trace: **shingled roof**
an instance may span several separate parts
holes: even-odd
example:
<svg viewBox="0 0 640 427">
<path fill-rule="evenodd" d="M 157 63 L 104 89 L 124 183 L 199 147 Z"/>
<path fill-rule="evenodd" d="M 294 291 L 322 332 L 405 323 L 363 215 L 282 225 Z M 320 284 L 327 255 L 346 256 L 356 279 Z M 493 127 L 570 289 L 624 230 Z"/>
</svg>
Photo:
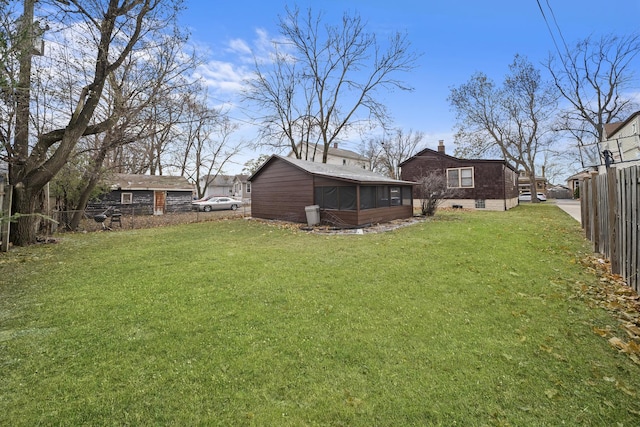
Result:
<svg viewBox="0 0 640 427">
<path fill-rule="evenodd" d="M 106 180 L 108 184 L 112 189 L 131 190 L 156 190 L 189 191 L 193 191 L 193 185 L 189 183 L 187 179 L 181 176 L 151 175 L 129 174 L 115 174 Z"/>
<path fill-rule="evenodd" d="M 269 164 L 277 160 L 283 161 L 312 175 L 318 176 L 329 177 L 338 180 L 371 184 L 393 184 L 412 185 L 416 183 L 412 182 L 393 179 L 368 170 L 352 166 L 328 164 L 313 162 L 292 158 L 273 155 L 248 179 L 250 181 L 260 174 L 263 169 Z"/>
</svg>

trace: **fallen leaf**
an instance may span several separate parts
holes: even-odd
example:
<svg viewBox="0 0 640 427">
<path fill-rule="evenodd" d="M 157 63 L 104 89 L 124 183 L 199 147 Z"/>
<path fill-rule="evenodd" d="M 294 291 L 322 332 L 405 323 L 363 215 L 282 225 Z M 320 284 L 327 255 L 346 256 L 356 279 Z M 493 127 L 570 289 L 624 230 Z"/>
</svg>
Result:
<svg viewBox="0 0 640 427">
<path fill-rule="evenodd" d="M 631 389 L 625 385 L 618 382 L 616 384 L 616 388 L 626 394 L 632 397 L 635 397 L 636 395 L 635 391 Z"/>
<path fill-rule="evenodd" d="M 611 345 L 621 351 L 626 351 L 627 347 L 627 344 L 623 341 L 617 337 L 613 337 L 608 340 L 608 341 Z"/>
<path fill-rule="evenodd" d="M 545 391 L 545 395 L 550 399 L 551 399 L 555 398 L 558 394 L 558 391 L 555 389 L 549 389 Z"/>
<path fill-rule="evenodd" d="M 542 344 L 538 347 L 542 350 L 548 353 L 552 353 L 553 352 L 553 348 L 552 348 Z"/>
<path fill-rule="evenodd" d="M 593 331 L 597 334 L 602 337 L 605 337 L 608 333 L 609 332 L 607 329 L 603 329 L 595 327 L 593 327 Z"/>
<path fill-rule="evenodd" d="M 631 354 L 640 354 L 640 345 L 634 341 L 631 341 L 627 343 L 626 351 Z"/>
<path fill-rule="evenodd" d="M 624 325 L 623 325 L 626 330 L 636 335 L 636 336 L 640 336 L 640 327 L 632 323 L 628 323 Z"/>
</svg>

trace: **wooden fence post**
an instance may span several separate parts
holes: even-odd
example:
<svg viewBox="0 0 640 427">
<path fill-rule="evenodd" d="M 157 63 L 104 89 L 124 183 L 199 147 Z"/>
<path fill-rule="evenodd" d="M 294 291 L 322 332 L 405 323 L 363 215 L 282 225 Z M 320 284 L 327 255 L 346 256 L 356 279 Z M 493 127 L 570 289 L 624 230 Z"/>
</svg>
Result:
<svg viewBox="0 0 640 427">
<path fill-rule="evenodd" d="M 598 203 L 598 191 L 597 178 L 598 172 L 591 172 L 591 176 L 590 183 L 591 187 L 590 202 L 589 210 L 591 214 L 591 238 L 594 248 L 594 252 L 599 252 L 600 246 L 599 237 L 600 239 L 600 224 L 599 217 L 600 215 Z"/>
<path fill-rule="evenodd" d="M 13 187 L 9 185 L 0 184 L 0 198 L 2 202 L 0 206 L 0 216 L 6 216 L 5 221 L 0 222 L 0 236 L 1 242 L 0 247 L 0 251 L 7 252 L 9 247 L 10 229 L 10 224 L 9 217 L 11 216 L 12 194 Z"/>
<path fill-rule="evenodd" d="M 620 274 L 620 261 L 618 244 L 619 240 L 618 232 L 620 228 L 618 222 L 619 216 L 617 198 L 617 168 L 609 168 L 607 171 L 607 182 L 608 216 L 609 228 L 608 232 L 609 246 L 609 256 L 611 264 L 611 270 L 613 274 Z"/>
</svg>

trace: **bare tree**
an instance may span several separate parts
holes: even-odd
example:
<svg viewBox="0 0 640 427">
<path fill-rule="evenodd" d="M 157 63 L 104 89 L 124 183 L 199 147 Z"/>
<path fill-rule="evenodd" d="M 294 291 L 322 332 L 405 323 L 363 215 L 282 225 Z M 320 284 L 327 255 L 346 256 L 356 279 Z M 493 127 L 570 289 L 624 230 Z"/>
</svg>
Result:
<svg viewBox="0 0 640 427">
<path fill-rule="evenodd" d="M 421 214 L 425 216 L 432 216 L 436 213 L 437 208 L 442 201 L 456 196 L 457 190 L 453 188 L 448 187 L 446 177 L 442 172 L 436 171 L 430 171 L 425 173 L 417 180 L 416 193 L 421 205 Z"/>
<path fill-rule="evenodd" d="M 380 139 L 374 137 L 372 138 L 365 138 L 361 143 L 358 148 L 358 153 L 362 156 L 367 159 L 368 164 L 367 165 L 369 170 L 379 172 L 383 169 L 381 168 L 382 162 L 382 157 L 383 153 L 382 146 L 380 143 Z"/>
<path fill-rule="evenodd" d="M 365 31 L 365 24 L 359 16 L 344 15 L 341 23 L 337 25 L 324 24 L 322 14 L 315 14 L 309 9 L 305 15 L 296 8 L 292 9 L 287 8 L 284 16 L 280 18 L 279 27 L 283 39 L 275 48 L 274 61 L 271 68 L 256 61 L 256 74 L 245 97 L 266 111 L 264 116 L 255 118 L 265 126 L 263 143 L 291 149 L 299 159 L 303 157 L 303 151 L 297 147 L 318 143 L 322 146 L 322 161 L 326 164 L 328 148 L 360 120 L 373 121 L 383 124 L 387 122 L 389 117 L 385 104 L 376 97 L 378 90 L 411 89 L 396 78 L 397 74 L 410 71 L 415 67 L 416 55 L 412 52 L 406 36 L 399 33 L 392 35 L 384 49 L 374 35 Z"/>
<path fill-rule="evenodd" d="M 411 129 L 407 132 L 401 129 L 397 129 L 389 136 L 383 138 L 380 142 L 382 149 L 382 154 L 380 158 L 381 167 L 384 174 L 394 179 L 400 179 L 400 171 L 399 164 L 410 158 L 416 151 L 419 145 L 422 141 L 424 137 L 424 133 L 419 131 L 415 132 Z"/>
<path fill-rule="evenodd" d="M 637 110 L 638 106 L 625 90 L 631 89 L 634 81 L 634 61 L 640 52 L 640 35 L 634 34 L 625 36 L 609 35 L 598 38 L 589 37 L 577 43 L 573 49 L 558 57 L 550 56 L 546 65 L 552 76 L 554 83 L 562 98 L 570 105 L 560 113 L 557 126 L 559 130 L 566 132 L 576 140 L 583 166 L 600 164 L 598 145 L 605 137 L 604 125 L 623 120 L 631 113 Z"/>
<path fill-rule="evenodd" d="M 207 106 L 208 96 L 206 91 L 195 91 L 184 96 L 181 101 L 184 106 L 184 112 L 180 122 L 177 127 L 178 132 L 177 137 L 182 142 L 174 147 L 175 167 L 179 168 L 181 175 L 195 182 L 198 199 L 203 197 L 211 181 L 220 174 L 224 173 L 224 169 L 246 146 L 246 142 L 234 140 L 233 135 L 238 127 L 237 123 L 232 122 L 228 115 L 220 109 Z"/>
<path fill-rule="evenodd" d="M 551 137 L 551 125 L 557 103 L 557 97 L 551 85 L 542 81 L 539 71 L 524 58 L 517 55 L 510 67 L 510 74 L 506 77 L 502 87 L 497 87 L 484 73 L 476 73 L 467 83 L 452 89 L 448 99 L 457 116 L 455 141 L 459 155 L 466 156 L 475 156 L 498 155 L 524 169 L 530 178 L 531 192 L 536 192 L 536 159 L 538 154 L 546 149 L 553 141 Z"/>
<path fill-rule="evenodd" d="M 95 62 L 93 70 L 86 77 L 81 90 L 73 93 L 75 105 L 66 118 L 64 125 L 38 135 L 31 144 L 28 130 L 31 75 L 31 58 L 30 37 L 23 37 L 19 51 L 20 75 L 18 88 L 21 95 L 17 101 L 16 136 L 7 148 L 11 182 L 14 186 L 13 211 L 27 215 L 20 217 L 16 226 L 12 228 L 11 239 L 15 245 L 25 245 L 35 241 L 35 230 L 30 216 L 35 210 L 39 192 L 62 168 L 83 136 L 101 133 L 112 127 L 117 116 L 108 117 L 100 121 L 94 120 L 94 114 L 101 100 L 107 77 L 120 68 L 128 56 L 137 49 L 144 37 L 152 37 L 165 28 L 168 22 L 174 20 L 181 0 L 69 0 L 53 4 L 61 9 L 63 19 L 70 25 L 84 25 L 85 43 L 94 43 Z M 26 34 L 30 34 L 34 13 L 34 0 L 25 0 L 23 18 Z"/>
</svg>

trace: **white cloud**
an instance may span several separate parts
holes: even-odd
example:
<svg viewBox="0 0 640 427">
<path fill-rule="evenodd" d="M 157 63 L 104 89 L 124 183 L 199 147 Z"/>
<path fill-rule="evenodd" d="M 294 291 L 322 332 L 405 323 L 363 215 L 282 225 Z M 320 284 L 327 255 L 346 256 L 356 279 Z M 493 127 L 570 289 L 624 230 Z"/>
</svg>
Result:
<svg viewBox="0 0 640 427">
<path fill-rule="evenodd" d="M 240 39 L 234 39 L 229 42 L 229 47 L 231 52 L 236 53 L 242 55 L 251 55 L 252 51 L 250 47 L 244 40 Z"/>
<path fill-rule="evenodd" d="M 201 77 L 207 86 L 215 90 L 230 93 L 238 93 L 243 89 L 245 80 L 250 76 L 251 72 L 244 67 L 228 62 L 212 60 L 199 67 L 196 73 L 196 77 Z"/>
</svg>

